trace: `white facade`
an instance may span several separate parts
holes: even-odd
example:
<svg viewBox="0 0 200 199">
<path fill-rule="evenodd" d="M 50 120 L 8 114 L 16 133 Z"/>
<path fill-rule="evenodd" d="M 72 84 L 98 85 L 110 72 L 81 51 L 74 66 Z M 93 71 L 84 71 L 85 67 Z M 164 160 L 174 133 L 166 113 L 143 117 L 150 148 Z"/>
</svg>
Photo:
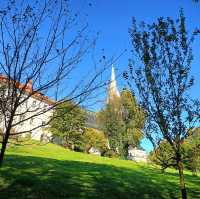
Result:
<svg viewBox="0 0 200 199">
<path fill-rule="evenodd" d="M 133 160 L 137 162 L 145 162 L 145 164 L 148 160 L 148 156 L 146 152 L 146 151 L 138 149 L 135 147 L 129 146 L 128 151 L 128 158 L 129 160 Z"/>
<path fill-rule="evenodd" d="M 27 88 L 24 93 L 20 100 L 21 102 L 24 98 L 25 99 L 24 101 L 17 110 L 14 117 L 12 126 L 12 133 L 18 133 L 23 136 L 21 137 L 27 137 L 25 136 L 30 135 L 32 139 L 38 140 L 39 141 L 43 139 L 50 139 L 51 137 L 51 133 L 49 133 L 46 129 L 47 126 L 44 124 L 48 124 L 49 120 L 53 113 L 52 107 L 53 103 L 53 101 L 49 99 L 45 96 L 40 93 L 30 93 L 33 92 L 32 88 L 32 84 L 31 82 L 27 84 Z M 5 128 L 3 120 L 2 121 L 0 125 L 3 132 L 5 131 Z M 5 84 L 6 84 L 6 80 L 5 76 L 0 78 L 3 79 Z M 19 84 L 19 90 L 21 85 L 22 84 Z M 32 96 L 29 95 L 32 94 Z"/>
<path fill-rule="evenodd" d="M 97 149 L 93 147 L 91 147 L 88 152 L 91 154 L 92 154 L 96 155 L 101 156 L 101 152 Z"/>
<path fill-rule="evenodd" d="M 44 129 L 48 126 L 44 126 L 49 122 L 50 117 L 52 116 L 53 110 L 49 110 L 51 105 L 50 105 L 46 102 L 40 99 L 37 99 L 33 97 L 30 97 L 25 103 L 21 105 L 18 112 L 20 113 L 27 112 L 25 113 L 15 119 L 22 122 L 16 126 L 15 130 L 16 132 L 20 132 L 27 131 L 31 133 L 31 138 L 39 141 L 46 137 L 50 139 L 51 135 L 47 130 Z M 22 134 L 22 136 L 26 137 L 26 133 L 24 134 Z M 24 122 L 22 121 L 25 120 Z"/>
</svg>

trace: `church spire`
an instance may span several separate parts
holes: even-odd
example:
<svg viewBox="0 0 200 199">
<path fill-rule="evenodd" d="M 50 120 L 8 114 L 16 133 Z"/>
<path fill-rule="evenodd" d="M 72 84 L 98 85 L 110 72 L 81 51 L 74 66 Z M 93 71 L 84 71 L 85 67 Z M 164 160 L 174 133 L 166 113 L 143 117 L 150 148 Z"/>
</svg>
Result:
<svg viewBox="0 0 200 199">
<path fill-rule="evenodd" d="M 115 74 L 114 66 L 112 65 L 111 77 L 110 86 L 109 84 L 108 94 L 107 103 L 108 103 L 113 100 L 117 97 L 118 99 L 120 96 L 120 94 L 118 90 L 116 81 Z"/>
</svg>

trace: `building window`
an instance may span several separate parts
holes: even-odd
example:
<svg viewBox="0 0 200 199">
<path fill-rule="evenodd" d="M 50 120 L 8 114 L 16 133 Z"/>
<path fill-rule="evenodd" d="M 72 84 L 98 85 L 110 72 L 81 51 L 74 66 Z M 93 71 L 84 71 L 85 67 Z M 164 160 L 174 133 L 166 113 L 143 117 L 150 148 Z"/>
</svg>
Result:
<svg viewBox="0 0 200 199">
<path fill-rule="evenodd" d="M 33 101 L 32 106 L 33 108 L 36 107 L 36 101 Z"/>
<path fill-rule="evenodd" d="M 24 125 L 25 115 L 20 115 L 20 124 L 22 127 L 23 123 Z"/>
<path fill-rule="evenodd" d="M 32 117 L 30 120 L 30 124 L 32 125 L 34 120 Z"/>
<path fill-rule="evenodd" d="M 44 108 L 47 109 L 48 107 L 48 105 L 46 104 L 44 104 Z"/>
</svg>

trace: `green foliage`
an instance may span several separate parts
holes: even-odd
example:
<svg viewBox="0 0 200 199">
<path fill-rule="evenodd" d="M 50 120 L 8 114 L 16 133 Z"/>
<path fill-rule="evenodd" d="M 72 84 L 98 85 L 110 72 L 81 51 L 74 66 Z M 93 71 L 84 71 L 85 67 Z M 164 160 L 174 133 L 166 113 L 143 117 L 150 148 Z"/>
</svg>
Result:
<svg viewBox="0 0 200 199">
<path fill-rule="evenodd" d="M 181 156 L 183 160 L 184 166 L 188 169 L 192 171 L 195 176 L 200 170 L 200 130 L 198 127 L 194 132 L 190 132 L 190 136 L 182 143 L 181 148 Z M 162 170 L 164 170 L 169 167 L 176 167 L 176 156 L 170 144 L 166 141 L 162 141 L 155 150 L 152 151 L 150 155 L 150 160 L 156 164 L 161 166 Z"/>
<path fill-rule="evenodd" d="M 185 161 L 184 161 L 187 168 L 191 170 L 195 176 L 200 170 L 200 128 L 198 128 L 185 140 L 184 145 L 185 157 Z"/>
<path fill-rule="evenodd" d="M 109 143 L 109 147 L 114 151 L 116 152 L 117 148 L 119 148 L 121 143 L 120 141 L 121 141 L 123 135 L 124 129 L 124 124 L 122 119 L 122 115 L 120 110 L 121 106 L 120 102 L 120 98 L 116 98 L 112 103 L 106 105 L 106 107 L 101 111 L 97 114 L 97 119 L 99 123 L 101 128 L 105 134 L 105 135 L 108 139 Z"/>
<path fill-rule="evenodd" d="M 114 158 L 118 158 L 119 156 L 119 154 L 115 151 L 111 149 L 107 149 L 103 154 L 104 157 Z"/>
<path fill-rule="evenodd" d="M 85 145 L 85 151 L 88 152 L 91 147 L 93 147 L 99 150 L 100 150 L 101 153 L 107 150 L 107 139 L 105 137 L 104 133 L 95 129 L 89 128 L 87 128 L 84 133 L 83 138 Z"/>
<path fill-rule="evenodd" d="M 139 106 L 138 105 L 135 98 L 129 90 L 125 89 L 121 92 L 122 116 L 126 129 L 126 136 L 127 142 L 128 144 L 133 146 L 134 147 L 138 147 L 143 136 L 142 129 L 144 128 L 145 116 L 144 110 Z"/>
<path fill-rule="evenodd" d="M 161 16 L 155 23 L 149 24 L 142 22 L 139 26 L 133 18 L 133 24 L 130 30 L 130 34 L 133 46 L 134 56 L 135 60 L 129 62 L 129 73 L 125 73 L 125 78 L 130 80 L 129 84 L 134 84 L 130 81 L 134 80 L 138 90 L 141 103 L 148 115 L 148 122 L 146 130 L 146 134 L 154 143 L 163 138 L 167 140 L 172 145 L 180 145 L 184 137 L 188 132 L 188 128 L 193 128 L 199 114 L 199 105 L 198 101 L 192 101 L 188 99 L 188 92 L 194 82 L 194 78 L 190 74 L 193 59 L 192 46 L 196 35 L 194 31 L 191 36 L 186 29 L 185 24 L 185 18 L 181 9 L 180 12 L 179 20 L 174 20 L 169 17 L 165 19 Z M 176 137 L 175 142 L 172 141 Z M 138 62 L 136 66 L 136 59 Z"/>
<path fill-rule="evenodd" d="M 129 74 L 127 71 L 124 75 L 130 86 L 137 86 L 140 101 L 147 114 L 147 121 L 145 125 L 145 134 L 153 144 L 155 148 L 161 140 L 165 139 L 171 146 L 176 156 L 176 161 L 180 176 L 180 188 L 183 199 L 187 199 L 187 193 L 184 180 L 183 168 L 182 144 L 188 135 L 190 129 L 194 129 L 195 127 L 200 121 L 199 112 L 200 114 L 200 104 L 199 100 L 190 99 L 189 92 L 194 83 L 194 77 L 191 76 L 193 57 L 193 45 L 196 37 L 200 32 L 195 30 L 192 32 L 187 31 L 184 13 L 181 8 L 179 15 L 179 19 L 175 20 L 169 17 L 165 18 L 161 17 L 157 19 L 154 23 L 148 24 L 144 22 L 137 24 L 135 18 L 129 32 L 130 34 L 133 50 L 133 60 L 129 60 Z"/>
<path fill-rule="evenodd" d="M 116 98 L 108 104 L 106 106 L 98 115 L 98 118 L 100 125 L 105 133 L 107 138 L 108 138 L 110 147 L 112 151 L 119 153 L 122 157 L 126 158 L 128 153 L 128 146 L 131 145 L 134 147 L 139 147 L 141 140 L 143 136 L 142 129 L 144 126 L 145 116 L 144 112 L 137 104 L 135 98 L 129 90 L 125 89 L 121 92 L 121 98 Z"/>
<path fill-rule="evenodd" d="M 176 163 L 174 151 L 169 143 L 165 140 L 163 140 L 158 146 L 156 149 L 151 152 L 150 156 L 150 160 L 154 163 L 160 166 L 163 172 L 169 167 L 173 167 L 176 166 Z"/>
<path fill-rule="evenodd" d="M 53 115 L 52 121 L 51 121 L 49 130 L 51 131 L 55 138 L 56 137 L 60 137 L 62 141 L 62 145 L 73 150 L 83 150 L 84 143 L 83 142 L 83 135 L 85 128 L 85 113 L 80 107 L 76 105 L 71 102 L 65 102 L 58 106 L 57 106 Z"/>
</svg>

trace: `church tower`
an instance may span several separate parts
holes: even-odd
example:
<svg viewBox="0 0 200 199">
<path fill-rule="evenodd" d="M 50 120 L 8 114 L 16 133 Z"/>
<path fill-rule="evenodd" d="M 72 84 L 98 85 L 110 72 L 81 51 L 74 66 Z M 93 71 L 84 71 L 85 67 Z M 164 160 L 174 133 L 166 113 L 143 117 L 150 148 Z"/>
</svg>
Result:
<svg viewBox="0 0 200 199">
<path fill-rule="evenodd" d="M 108 90 L 107 104 L 108 103 L 110 103 L 116 99 L 116 98 L 120 98 L 120 94 L 118 90 L 116 81 L 115 74 L 114 66 L 112 65 L 111 77 L 110 84 Z"/>
</svg>

